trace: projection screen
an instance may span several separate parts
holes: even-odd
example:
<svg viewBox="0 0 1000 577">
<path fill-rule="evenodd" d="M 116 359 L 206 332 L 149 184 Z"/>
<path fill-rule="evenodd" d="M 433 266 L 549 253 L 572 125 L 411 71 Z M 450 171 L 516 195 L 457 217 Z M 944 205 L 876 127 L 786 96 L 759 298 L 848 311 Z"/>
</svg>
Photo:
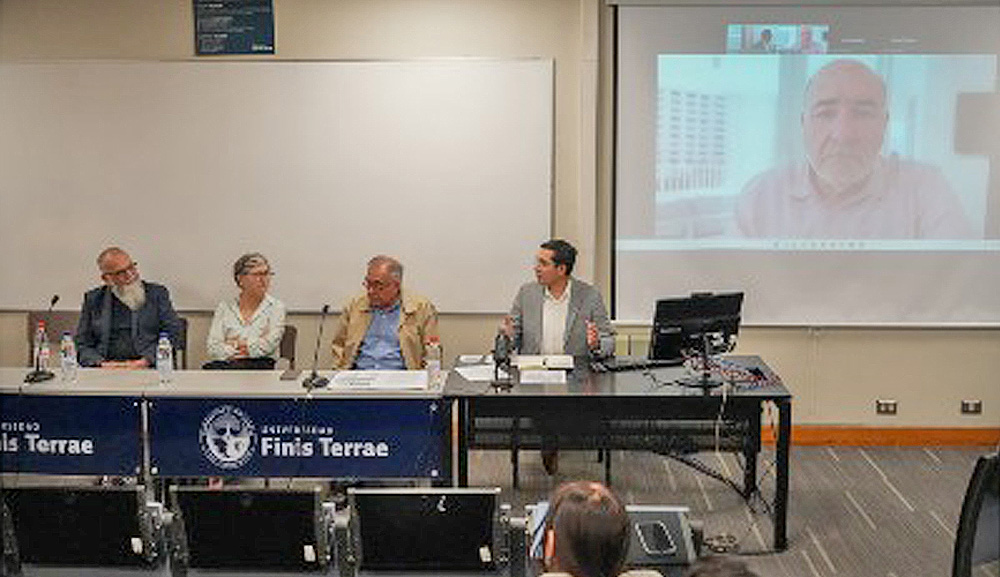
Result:
<svg viewBox="0 0 1000 577">
<path fill-rule="evenodd" d="M 745 291 L 744 322 L 761 325 L 992 325 L 1000 322 L 1000 98 L 998 91 L 1000 6 L 812 6 L 619 6 L 617 13 L 617 58 L 614 271 L 614 317 L 626 321 L 649 321 L 656 299 L 702 291 Z"/>
</svg>

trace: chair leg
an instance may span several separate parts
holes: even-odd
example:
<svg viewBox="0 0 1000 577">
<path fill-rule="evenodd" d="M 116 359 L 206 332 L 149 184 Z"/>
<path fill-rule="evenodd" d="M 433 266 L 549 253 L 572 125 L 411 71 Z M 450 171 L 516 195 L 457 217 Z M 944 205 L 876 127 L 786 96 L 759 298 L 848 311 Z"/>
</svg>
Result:
<svg viewBox="0 0 1000 577">
<path fill-rule="evenodd" d="M 512 479 L 512 489 L 518 489 L 519 485 L 519 459 L 518 450 L 516 446 L 512 448 L 511 453 Z"/>
<path fill-rule="evenodd" d="M 519 486 L 519 459 L 520 421 L 519 417 L 512 418 L 511 445 L 511 455 L 512 477 L 512 488 L 516 490 Z"/>
</svg>

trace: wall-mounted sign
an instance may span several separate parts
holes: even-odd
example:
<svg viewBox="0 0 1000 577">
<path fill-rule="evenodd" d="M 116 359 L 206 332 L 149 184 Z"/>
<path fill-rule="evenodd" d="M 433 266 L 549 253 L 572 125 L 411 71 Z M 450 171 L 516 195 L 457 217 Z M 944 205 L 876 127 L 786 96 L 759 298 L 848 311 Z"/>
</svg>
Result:
<svg viewBox="0 0 1000 577">
<path fill-rule="evenodd" d="M 195 44 L 197 55 L 249 54 L 274 54 L 274 21 L 272 0 L 194 0 Z"/>
</svg>

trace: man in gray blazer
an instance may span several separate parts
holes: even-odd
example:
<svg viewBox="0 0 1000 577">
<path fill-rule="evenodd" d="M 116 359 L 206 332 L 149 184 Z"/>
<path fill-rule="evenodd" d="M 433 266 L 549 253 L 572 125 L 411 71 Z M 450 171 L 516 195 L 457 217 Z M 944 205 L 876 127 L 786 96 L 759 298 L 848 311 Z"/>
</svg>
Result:
<svg viewBox="0 0 1000 577">
<path fill-rule="evenodd" d="M 514 342 L 514 347 L 520 354 L 566 354 L 578 357 L 608 357 L 614 353 L 614 333 L 601 295 L 593 286 L 572 277 L 577 251 L 569 242 L 559 239 L 544 242 L 537 253 L 534 269 L 536 282 L 526 283 L 520 289 L 513 303 L 510 316 L 505 319 L 504 329 Z"/>
<path fill-rule="evenodd" d="M 562 239 L 554 239 L 541 244 L 536 256 L 535 272 L 536 280 L 521 287 L 513 303 L 510 315 L 504 319 L 502 330 L 512 339 L 515 350 L 522 354 L 566 354 L 587 359 L 608 357 L 614 354 L 614 333 L 601 295 L 593 286 L 571 276 L 577 252 L 571 244 Z M 542 449 L 543 463 L 551 475 L 557 470 L 557 452 L 553 449 Z"/>
</svg>

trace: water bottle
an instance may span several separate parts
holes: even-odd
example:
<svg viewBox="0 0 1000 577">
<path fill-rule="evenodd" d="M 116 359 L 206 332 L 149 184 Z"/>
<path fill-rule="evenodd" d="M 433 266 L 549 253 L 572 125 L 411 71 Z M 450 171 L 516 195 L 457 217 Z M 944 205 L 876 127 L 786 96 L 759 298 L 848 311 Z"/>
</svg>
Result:
<svg viewBox="0 0 1000 577">
<path fill-rule="evenodd" d="M 159 377 L 160 384 L 166 384 L 172 381 L 174 367 L 173 362 L 173 349 L 172 344 L 166 332 L 161 332 L 159 338 L 156 351 L 156 367 Z"/>
<path fill-rule="evenodd" d="M 442 350 L 439 338 L 435 336 L 431 336 L 426 343 L 424 364 L 428 374 L 428 382 L 432 385 L 436 383 L 440 377 L 442 365 Z"/>
<path fill-rule="evenodd" d="M 35 357 L 38 369 L 42 371 L 48 370 L 50 357 L 50 350 L 49 343 L 46 332 L 45 320 L 39 320 L 37 326 L 34 341 L 33 353 Z"/>
<path fill-rule="evenodd" d="M 78 360 L 74 341 L 72 336 L 69 331 L 63 333 L 60 343 L 61 375 L 63 383 L 76 383 L 78 375 Z"/>
</svg>

